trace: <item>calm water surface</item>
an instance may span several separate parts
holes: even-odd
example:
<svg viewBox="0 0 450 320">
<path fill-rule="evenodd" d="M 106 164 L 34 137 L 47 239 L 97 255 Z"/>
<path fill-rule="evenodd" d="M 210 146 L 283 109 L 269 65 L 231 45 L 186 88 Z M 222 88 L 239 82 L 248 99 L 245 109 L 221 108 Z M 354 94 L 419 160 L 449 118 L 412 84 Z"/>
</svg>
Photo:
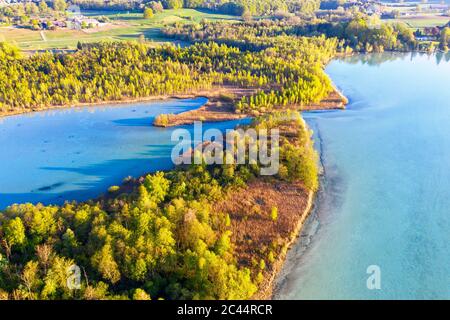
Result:
<svg viewBox="0 0 450 320">
<path fill-rule="evenodd" d="M 176 142 L 171 141 L 172 129 L 158 128 L 150 126 L 155 116 L 162 113 L 177 113 L 197 108 L 206 103 L 206 98 L 188 100 L 172 100 L 161 102 L 141 103 L 107 106 L 64 109 L 13 116 L 0 119 L 0 210 L 14 203 L 33 202 L 42 202 L 46 204 L 60 204 L 67 200 L 84 200 L 98 196 L 110 186 L 119 184 L 127 176 L 138 176 L 148 172 L 172 168 L 172 163 L 170 158 L 172 147 Z M 233 128 L 239 121 L 229 121 L 215 124 L 213 126 L 220 129 Z M 204 128 L 212 127 L 212 124 L 205 124 Z M 188 129 L 192 126 L 183 126 Z"/>
<path fill-rule="evenodd" d="M 405 55 L 384 54 L 333 61 L 326 70 L 335 83 L 351 99 L 347 111 L 320 112 L 304 114 L 307 121 L 316 132 L 316 142 L 320 149 L 325 172 L 324 181 L 317 208 L 299 244 L 291 251 L 275 298 L 310 299 L 400 299 L 450 298 L 450 67 L 449 56 Z M 368 290 L 366 283 L 368 277 L 367 268 L 371 265 L 379 266 L 381 273 L 381 290 Z"/>
</svg>

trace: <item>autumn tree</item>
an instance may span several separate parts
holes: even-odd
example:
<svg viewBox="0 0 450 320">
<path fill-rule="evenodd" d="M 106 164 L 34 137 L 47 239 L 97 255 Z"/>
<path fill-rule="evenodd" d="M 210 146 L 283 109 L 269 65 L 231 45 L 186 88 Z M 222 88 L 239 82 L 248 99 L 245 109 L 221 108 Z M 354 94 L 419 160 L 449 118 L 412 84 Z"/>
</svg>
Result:
<svg viewBox="0 0 450 320">
<path fill-rule="evenodd" d="M 53 4 L 53 8 L 55 11 L 59 11 L 61 12 L 65 11 L 68 5 L 67 4 L 65 0 L 54 0 Z"/>
<path fill-rule="evenodd" d="M 150 19 L 152 18 L 154 14 L 153 13 L 153 9 L 149 8 L 145 8 L 144 10 L 144 14 L 143 14 L 145 19 Z"/>
</svg>

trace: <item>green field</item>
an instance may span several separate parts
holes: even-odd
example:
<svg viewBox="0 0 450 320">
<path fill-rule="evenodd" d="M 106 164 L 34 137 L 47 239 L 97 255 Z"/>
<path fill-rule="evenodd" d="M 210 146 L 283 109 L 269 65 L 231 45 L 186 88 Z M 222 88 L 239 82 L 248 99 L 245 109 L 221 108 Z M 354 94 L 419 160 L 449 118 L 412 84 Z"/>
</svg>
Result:
<svg viewBox="0 0 450 320">
<path fill-rule="evenodd" d="M 212 21 L 216 20 L 235 21 L 240 17 L 219 14 L 191 9 L 179 9 L 177 10 L 166 10 L 162 13 L 156 14 L 150 19 L 144 19 L 142 13 L 132 13 L 112 11 L 92 11 L 82 12 L 87 16 L 95 17 L 98 16 L 108 16 L 112 23 L 108 27 L 78 31 L 79 30 L 59 29 L 55 30 L 35 31 L 27 29 L 10 27 L 0 27 L 0 41 L 5 41 L 16 45 L 23 50 L 71 49 L 74 49 L 79 41 L 83 43 L 94 42 L 105 40 L 136 40 L 143 34 L 147 40 L 158 42 L 165 42 L 170 41 L 160 32 L 163 26 L 177 22 L 190 23 L 199 22 L 205 19 Z"/>
<path fill-rule="evenodd" d="M 210 21 L 219 20 L 224 20 L 235 21 L 240 19 L 240 17 L 215 13 L 210 11 L 191 9 L 179 9 L 173 10 L 165 10 L 161 13 L 155 14 L 153 18 L 149 19 L 143 19 L 141 12 L 132 12 L 106 11 L 86 11 L 82 12 L 84 15 L 93 17 L 100 16 L 106 16 L 112 20 L 127 21 L 131 23 L 161 25 L 182 21 L 187 23 L 192 22 L 199 22 L 205 19 Z"/>
<path fill-rule="evenodd" d="M 391 22 L 401 22 L 405 23 L 409 27 L 415 30 L 417 29 L 421 29 L 427 27 L 443 26 L 444 25 L 450 21 L 450 17 L 433 15 L 429 15 L 431 16 L 426 16 L 410 18 L 406 18 L 388 19 L 382 21 Z"/>
</svg>

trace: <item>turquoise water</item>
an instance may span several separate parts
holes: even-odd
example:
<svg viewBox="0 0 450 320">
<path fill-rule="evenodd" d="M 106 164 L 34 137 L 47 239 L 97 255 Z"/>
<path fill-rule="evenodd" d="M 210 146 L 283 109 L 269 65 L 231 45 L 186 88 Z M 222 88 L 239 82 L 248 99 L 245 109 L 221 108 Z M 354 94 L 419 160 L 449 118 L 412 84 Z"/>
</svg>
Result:
<svg viewBox="0 0 450 320">
<path fill-rule="evenodd" d="M 325 175 L 317 206 L 297 246 L 290 251 L 287 263 L 276 294 L 277 299 L 450 299 L 450 61 L 450 56 L 404 55 L 383 54 L 333 61 L 326 70 L 335 83 L 351 101 L 347 110 L 304 114 L 310 126 L 316 131 L 316 144 L 320 148 Z M 369 265 L 379 266 L 381 273 L 381 289 L 368 290 L 366 283 L 369 276 L 366 272 Z"/>
<path fill-rule="evenodd" d="M 163 102 L 137 103 L 120 105 L 64 109 L 0 118 L 0 210 L 11 204 L 26 202 L 52 204 L 60 204 L 67 200 L 85 200 L 101 195 L 110 185 L 119 185 L 126 176 L 136 177 L 148 172 L 172 168 L 172 163 L 170 158 L 172 147 L 176 142 L 171 141 L 172 129 L 159 128 L 151 126 L 155 116 L 162 113 L 177 113 L 197 108 L 206 102 L 205 97 L 191 100 L 171 100 Z M 204 124 L 204 129 L 213 126 L 220 129 L 233 128 L 239 121 L 228 121 L 214 124 Z M 192 126 L 182 126 L 188 129 Z"/>
</svg>

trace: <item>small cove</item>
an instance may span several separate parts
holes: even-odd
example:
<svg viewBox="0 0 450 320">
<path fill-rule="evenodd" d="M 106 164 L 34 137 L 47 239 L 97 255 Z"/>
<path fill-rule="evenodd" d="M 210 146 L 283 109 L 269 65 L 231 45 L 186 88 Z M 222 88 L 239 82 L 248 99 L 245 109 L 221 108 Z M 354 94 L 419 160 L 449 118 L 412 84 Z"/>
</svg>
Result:
<svg viewBox="0 0 450 320">
<path fill-rule="evenodd" d="M 154 118 L 160 114 L 179 113 L 198 108 L 207 102 L 207 98 L 197 98 L 154 102 L 147 102 L 67 108 L 4 117 L 0 119 L 0 206 L 0 210 L 14 203 L 30 203 L 59 204 L 73 200 L 82 201 L 96 197 L 105 192 L 112 185 L 118 185 L 128 176 L 137 177 L 148 172 L 171 169 L 173 165 L 171 159 L 171 151 L 176 142 L 171 141 L 171 133 L 177 128 L 160 128 L 152 126 Z M 204 123 L 203 128 L 215 127 L 222 130 L 233 128 L 239 123 L 248 121 L 244 119 L 239 121 L 228 121 L 216 123 Z M 189 130 L 192 126 L 181 126 Z"/>
</svg>

